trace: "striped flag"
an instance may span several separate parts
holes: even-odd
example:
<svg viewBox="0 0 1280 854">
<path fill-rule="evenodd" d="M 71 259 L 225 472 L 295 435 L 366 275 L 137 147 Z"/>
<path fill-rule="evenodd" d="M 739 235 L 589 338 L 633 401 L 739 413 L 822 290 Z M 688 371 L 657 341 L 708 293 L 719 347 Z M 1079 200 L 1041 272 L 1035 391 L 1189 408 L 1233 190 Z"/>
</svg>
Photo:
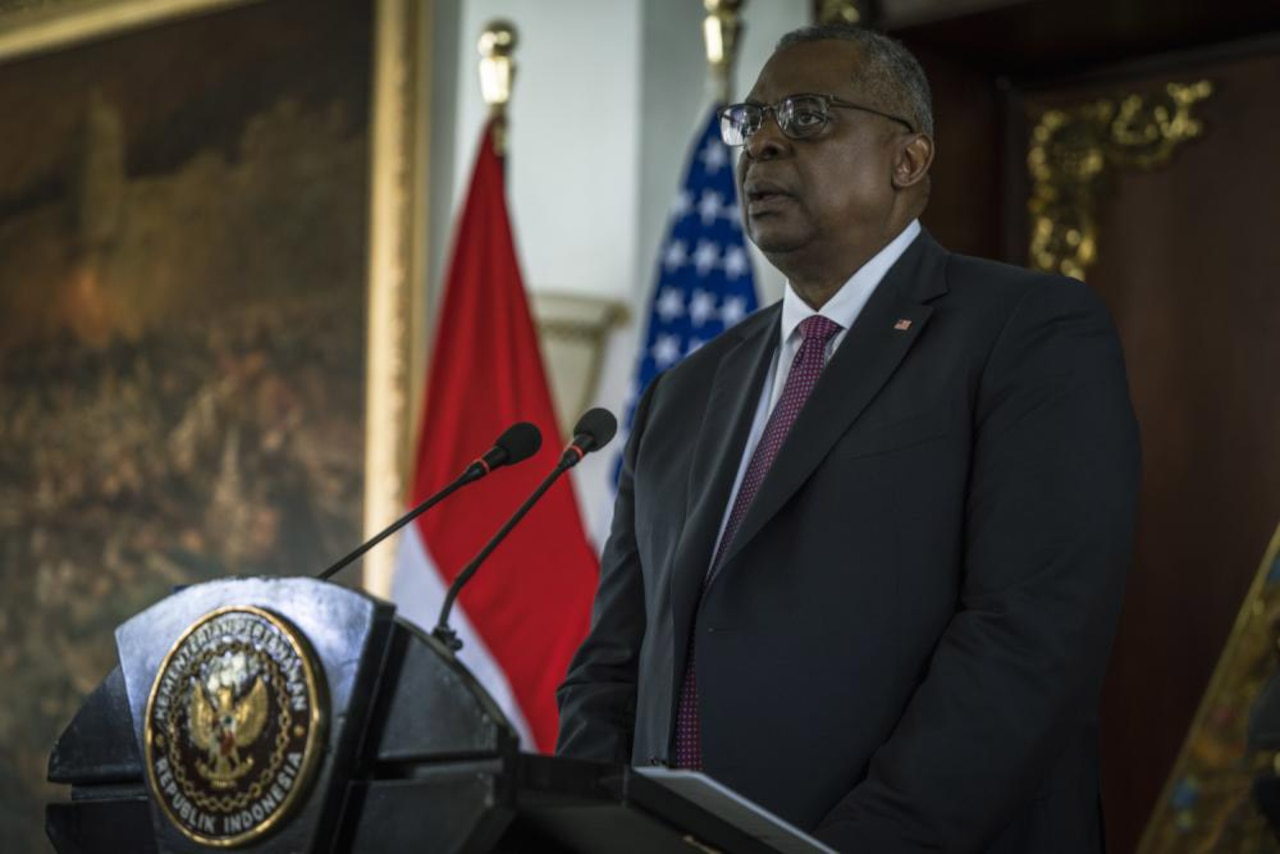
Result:
<svg viewBox="0 0 1280 854">
<path fill-rule="evenodd" d="M 494 150 L 492 123 L 483 134 L 468 196 L 460 219 L 434 345 L 410 502 L 415 505 L 456 477 L 512 423 L 526 420 L 540 427 L 544 442 L 538 454 L 521 464 L 501 470 L 459 492 L 409 525 L 401 541 L 391 593 L 400 613 L 427 629 L 434 625 L 449 583 L 556 464 L 562 443 L 518 264 L 505 199 L 502 162 Z M 450 619 L 464 646 L 459 656 L 500 705 L 521 736 L 524 748 L 552 752 L 557 732 L 556 689 L 586 631 L 598 574 L 598 563 L 586 537 L 570 480 L 562 478 L 490 557 L 462 593 Z"/>
</svg>

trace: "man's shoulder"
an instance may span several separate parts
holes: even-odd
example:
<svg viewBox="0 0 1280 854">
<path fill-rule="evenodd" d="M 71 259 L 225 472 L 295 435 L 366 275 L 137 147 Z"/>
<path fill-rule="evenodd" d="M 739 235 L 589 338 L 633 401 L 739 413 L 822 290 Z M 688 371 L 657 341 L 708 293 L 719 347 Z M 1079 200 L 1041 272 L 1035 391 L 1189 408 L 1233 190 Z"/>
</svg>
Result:
<svg viewBox="0 0 1280 854">
<path fill-rule="evenodd" d="M 1082 281 L 1062 275 L 1034 270 L 990 259 L 948 252 L 946 262 L 946 278 L 949 296 L 961 302 L 972 301 L 990 309 L 1009 312 L 1024 303 L 1068 305 L 1105 312 L 1105 307 L 1095 293 Z"/>
<path fill-rule="evenodd" d="M 1001 291 L 1015 293 L 1031 287 L 1040 286 L 1060 287 L 1068 283 L 1079 285 L 1079 281 L 1062 276 L 1034 270 L 1001 261 L 953 252 L 947 252 L 946 273 L 949 286 L 966 289 L 967 293 L 984 292 L 991 294 Z"/>
</svg>

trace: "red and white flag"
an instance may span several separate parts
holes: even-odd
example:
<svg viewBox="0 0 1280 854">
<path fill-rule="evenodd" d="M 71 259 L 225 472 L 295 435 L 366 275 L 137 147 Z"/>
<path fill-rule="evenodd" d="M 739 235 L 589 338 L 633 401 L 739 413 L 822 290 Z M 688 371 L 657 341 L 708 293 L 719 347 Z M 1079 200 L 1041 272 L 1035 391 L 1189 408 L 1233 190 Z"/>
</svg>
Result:
<svg viewBox="0 0 1280 854">
<path fill-rule="evenodd" d="M 459 223 L 431 360 L 410 503 L 418 503 L 456 477 L 512 423 L 526 420 L 538 426 L 544 438 L 540 452 L 521 464 L 503 469 L 460 491 L 404 529 L 391 592 L 400 614 L 428 629 L 434 626 L 449 583 L 559 461 L 560 435 L 515 252 L 504 190 L 502 161 L 494 151 L 492 122 L 483 133 L 470 188 Z M 587 629 L 598 573 L 598 561 L 587 539 L 569 478 L 561 478 L 464 587 L 450 619 L 464 645 L 459 656 L 507 713 L 527 749 L 552 752 L 557 732 L 556 689 Z"/>
</svg>

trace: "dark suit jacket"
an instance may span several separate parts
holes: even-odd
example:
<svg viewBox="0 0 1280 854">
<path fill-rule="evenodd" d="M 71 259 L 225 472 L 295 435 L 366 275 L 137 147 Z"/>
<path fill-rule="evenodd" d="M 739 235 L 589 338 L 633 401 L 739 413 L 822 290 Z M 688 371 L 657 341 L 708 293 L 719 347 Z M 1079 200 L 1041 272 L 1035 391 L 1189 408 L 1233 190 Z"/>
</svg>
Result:
<svg viewBox="0 0 1280 854">
<path fill-rule="evenodd" d="M 1097 703 L 1130 556 L 1139 467 L 1138 441 L 1117 334 L 1102 303 L 1080 282 L 948 253 L 923 233 L 891 269 L 830 361 L 770 469 L 712 585 L 698 597 L 779 331 L 779 305 L 762 310 L 654 381 L 639 405 L 625 457 L 611 536 L 605 551 L 591 630 L 560 690 L 560 753 L 595 760 L 663 764 L 673 759 L 673 720 L 690 632 L 694 632 L 705 772 L 840 849 L 880 852 L 914 851 L 1087 852 L 1101 850 L 1097 756 Z"/>
</svg>

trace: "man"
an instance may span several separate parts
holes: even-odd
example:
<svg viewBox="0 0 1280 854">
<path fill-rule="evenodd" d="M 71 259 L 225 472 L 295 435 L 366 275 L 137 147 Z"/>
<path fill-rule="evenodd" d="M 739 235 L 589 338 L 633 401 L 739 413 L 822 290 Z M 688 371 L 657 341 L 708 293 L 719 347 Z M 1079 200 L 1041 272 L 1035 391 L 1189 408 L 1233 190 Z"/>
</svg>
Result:
<svg viewBox="0 0 1280 854">
<path fill-rule="evenodd" d="M 639 405 L 626 455 L 590 633 L 560 690 L 560 753 L 587 759 L 698 768 L 843 851 L 1091 852 L 1102 849 L 1097 767 L 1097 703 L 1130 553 L 1139 464 L 1137 437 L 1118 340 L 1104 307 L 1083 283 L 947 253 L 920 229 L 934 148 L 927 82 L 913 57 L 890 39 L 857 29 L 811 28 L 784 36 L 745 102 L 722 115 L 726 142 L 743 144 L 736 175 L 747 233 L 789 281 L 783 302 L 759 312 L 654 381 Z"/>
</svg>

